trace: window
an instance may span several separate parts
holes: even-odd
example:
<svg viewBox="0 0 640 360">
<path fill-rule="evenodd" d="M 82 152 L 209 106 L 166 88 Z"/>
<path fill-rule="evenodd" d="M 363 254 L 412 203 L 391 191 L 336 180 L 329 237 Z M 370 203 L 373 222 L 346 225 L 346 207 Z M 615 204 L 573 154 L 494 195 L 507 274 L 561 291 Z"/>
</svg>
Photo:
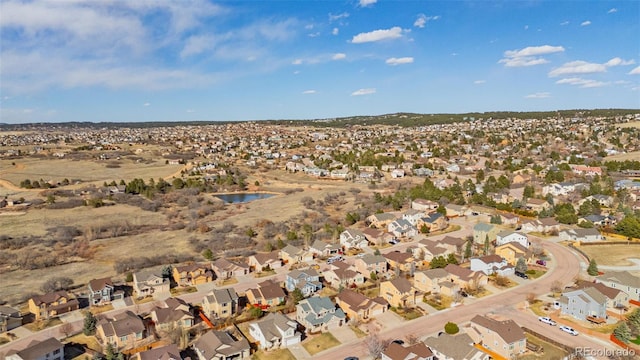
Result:
<svg viewBox="0 0 640 360">
<path fill-rule="evenodd" d="M 56 355 L 60 353 L 60 349 L 57 349 L 53 351 L 53 354 Z"/>
</svg>

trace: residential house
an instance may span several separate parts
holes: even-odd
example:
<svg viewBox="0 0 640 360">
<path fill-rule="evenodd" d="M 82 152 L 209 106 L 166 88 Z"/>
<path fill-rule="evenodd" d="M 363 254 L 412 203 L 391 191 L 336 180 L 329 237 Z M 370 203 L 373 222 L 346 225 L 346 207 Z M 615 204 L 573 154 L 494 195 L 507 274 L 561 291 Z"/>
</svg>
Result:
<svg viewBox="0 0 640 360">
<path fill-rule="evenodd" d="M 389 281 L 385 281 L 380 284 L 380 295 L 392 306 L 398 308 L 411 307 L 415 307 L 416 303 L 417 291 L 408 280 L 402 277 L 399 277 Z"/>
<path fill-rule="evenodd" d="M 413 249 L 413 257 L 417 259 L 421 259 L 430 262 L 435 258 L 441 256 L 446 258 L 451 254 L 455 254 L 455 251 L 451 249 L 451 247 L 446 244 L 439 241 L 427 238 L 422 240 L 418 242 L 417 247 Z"/>
<path fill-rule="evenodd" d="M 316 240 L 309 249 L 309 251 L 313 256 L 322 257 L 329 257 L 337 255 L 341 253 L 342 251 L 340 244 L 330 244 L 325 242 L 321 240 Z"/>
<path fill-rule="evenodd" d="M 596 283 L 601 283 L 612 288 L 621 290 L 628 295 L 630 300 L 640 301 L 640 277 L 632 275 L 629 271 L 607 271 L 606 273 L 595 278 Z"/>
<path fill-rule="evenodd" d="M 583 242 L 594 242 L 603 241 L 604 237 L 601 235 L 599 230 L 595 228 L 580 228 L 576 229 L 572 229 L 564 230 L 559 233 L 560 240 L 567 240 Z"/>
<path fill-rule="evenodd" d="M 349 289 L 344 289 L 335 297 L 337 305 L 345 312 L 349 320 L 367 321 L 369 319 L 386 312 L 389 304 L 385 299 L 379 296 L 373 299 L 369 298 L 364 295 Z"/>
<path fill-rule="evenodd" d="M 497 234 L 501 231 L 498 227 L 492 224 L 483 223 L 479 223 L 473 226 L 473 232 L 474 244 L 484 244 L 486 240 L 493 242 L 496 238 Z"/>
<path fill-rule="evenodd" d="M 240 263 L 230 261 L 224 258 L 219 258 L 212 263 L 212 268 L 214 272 L 217 279 L 224 280 L 235 278 L 249 274 L 250 269 L 248 265 Z"/>
<path fill-rule="evenodd" d="M 448 218 L 459 217 L 467 215 L 468 211 L 469 211 L 468 207 L 454 204 L 447 204 L 445 207 L 446 211 L 446 215 Z"/>
<path fill-rule="evenodd" d="M 578 223 L 585 222 L 589 222 L 598 227 L 607 226 L 611 226 L 616 225 L 617 221 L 615 217 L 608 215 L 591 214 L 578 219 Z"/>
<path fill-rule="evenodd" d="M 425 225 L 429 232 L 434 232 L 446 229 L 449 224 L 447 217 L 437 212 L 435 212 L 421 218 L 417 222 L 416 227 L 421 233 L 423 228 Z"/>
<path fill-rule="evenodd" d="M 603 283 L 583 281 L 578 283 L 577 289 L 591 288 L 595 288 L 599 292 L 606 297 L 607 301 L 607 309 L 612 310 L 618 310 L 625 307 L 629 306 L 629 295 L 622 290 L 613 288 L 605 285 Z"/>
<path fill-rule="evenodd" d="M 6 355 L 6 360 L 65 360 L 64 346 L 60 341 L 55 338 L 51 337 L 42 341 L 36 340 L 32 340 L 24 349 L 19 351 L 11 350 Z"/>
<path fill-rule="evenodd" d="M 367 275 L 373 272 L 377 274 L 383 273 L 387 271 L 387 264 L 386 259 L 382 255 L 366 254 L 364 256 L 356 258 L 354 262 L 354 266 L 356 267 L 357 271 L 363 274 Z"/>
<path fill-rule="evenodd" d="M 152 321 L 155 325 L 156 331 L 161 332 L 168 332 L 174 329 L 190 329 L 194 324 L 195 317 L 191 312 L 190 305 L 180 298 L 168 298 L 160 305 L 153 308 L 150 313 Z"/>
<path fill-rule="evenodd" d="M 446 248 L 450 253 L 459 254 L 459 255 L 463 253 L 466 245 L 466 240 L 462 238 L 449 236 L 445 236 L 445 237 L 439 240 L 435 240 L 438 246 Z"/>
<path fill-rule="evenodd" d="M 502 231 L 497 234 L 496 239 L 496 246 L 503 245 L 507 243 L 515 242 L 526 248 L 529 248 L 530 244 L 529 240 L 527 235 L 519 232 L 515 232 L 506 230 L 507 231 Z"/>
<path fill-rule="evenodd" d="M 247 290 L 246 294 L 249 304 L 266 308 L 279 305 L 279 304 L 284 303 L 286 296 L 283 289 L 276 283 L 270 280 L 266 280 L 257 284 L 257 288 L 254 288 Z"/>
<path fill-rule="evenodd" d="M 273 251 L 266 253 L 257 253 L 248 257 L 248 263 L 250 270 L 255 272 L 260 273 L 267 270 L 275 270 L 282 267 L 282 261 L 279 256 L 279 251 Z"/>
<path fill-rule="evenodd" d="M 432 201 L 424 199 L 416 199 L 411 202 L 411 208 L 417 210 L 421 211 L 424 213 L 429 213 L 434 212 L 438 209 L 439 205 L 437 202 Z"/>
<path fill-rule="evenodd" d="M 527 341 L 524 331 L 512 319 L 504 320 L 498 320 L 485 316 L 477 315 L 471 319 L 469 327 L 466 332 L 472 339 L 477 344 L 508 359 L 516 358 L 527 351 L 526 345 Z"/>
<path fill-rule="evenodd" d="M 178 347 L 174 344 L 168 345 L 140 352 L 133 355 L 130 359 L 133 360 L 182 360 Z"/>
<path fill-rule="evenodd" d="M 419 167 L 421 168 L 413 169 L 413 172 L 415 176 L 424 177 L 431 177 L 434 175 L 434 171 L 431 169 L 423 167 Z"/>
<path fill-rule="evenodd" d="M 71 311 L 77 310 L 79 307 L 79 301 L 76 299 L 66 291 L 57 291 L 41 295 L 32 296 L 28 301 L 29 312 L 35 315 L 35 321 L 46 320 Z"/>
<path fill-rule="evenodd" d="M 7 306 L 0 306 L 0 333 L 6 332 L 14 329 L 22 325 L 22 317 L 20 311 Z"/>
<path fill-rule="evenodd" d="M 296 306 L 296 320 L 305 327 L 307 333 L 312 333 L 323 332 L 331 330 L 341 326 L 346 322 L 346 314 L 332 302 L 329 297 L 312 297 L 301 301 Z"/>
<path fill-rule="evenodd" d="M 289 244 L 284 247 L 284 248 L 280 250 L 280 257 L 285 264 L 289 264 L 308 263 L 313 261 L 313 256 L 311 253 Z"/>
<path fill-rule="evenodd" d="M 569 315 L 580 320 L 586 320 L 587 316 L 599 318 L 606 318 L 606 311 L 607 299 L 604 295 L 594 288 L 585 288 L 562 293 L 561 297 L 555 301 L 554 306 L 560 309 L 562 314 Z"/>
<path fill-rule="evenodd" d="M 417 229 L 406 220 L 404 219 L 399 219 L 392 222 L 388 225 L 387 231 L 397 237 L 401 237 L 410 238 L 417 236 Z"/>
<path fill-rule="evenodd" d="M 356 267 L 341 261 L 334 261 L 329 269 L 323 271 L 322 275 L 325 281 L 332 287 L 336 289 L 357 287 L 365 283 L 365 276 L 356 270 Z"/>
<path fill-rule="evenodd" d="M 159 270 L 146 270 L 142 271 L 136 272 L 133 275 L 133 292 L 138 299 L 158 293 L 169 293 L 170 289 L 170 282 L 168 278 L 164 278 Z"/>
<path fill-rule="evenodd" d="M 439 269 L 431 269 L 423 271 L 419 271 L 414 274 L 414 279 L 413 286 L 419 291 L 432 294 L 440 294 L 448 296 L 452 296 L 460 291 L 460 286 L 452 281 L 452 275 L 443 269 L 437 268 Z"/>
<path fill-rule="evenodd" d="M 507 263 L 515 266 L 519 258 L 524 258 L 527 263 L 531 263 L 534 257 L 533 252 L 526 248 L 521 245 L 517 242 L 511 242 L 495 247 L 495 255 L 499 256 L 507 261 Z"/>
<path fill-rule="evenodd" d="M 434 360 L 434 355 L 430 349 L 422 342 L 406 346 L 396 343 L 392 342 L 381 354 L 381 360 Z"/>
<path fill-rule="evenodd" d="M 141 318 L 130 311 L 126 311 L 111 318 L 100 319 L 96 326 L 96 336 L 100 341 L 102 345 L 112 344 L 117 350 L 132 349 L 136 347 L 145 337 L 145 326 Z"/>
<path fill-rule="evenodd" d="M 411 253 L 397 251 L 393 251 L 383 255 L 387 262 L 389 269 L 407 273 L 411 275 L 415 272 L 416 266 L 416 262 Z"/>
<path fill-rule="evenodd" d="M 367 228 L 363 230 L 366 238 L 371 245 L 378 246 L 387 243 L 395 237 L 393 235 L 385 231 L 373 228 Z"/>
<path fill-rule="evenodd" d="M 316 270 L 312 268 L 307 269 L 295 269 L 286 274 L 285 285 L 286 289 L 290 292 L 297 288 L 301 290 L 302 294 L 306 297 L 310 296 L 323 288 L 320 280 L 320 276 Z"/>
<path fill-rule="evenodd" d="M 512 183 L 516 185 L 526 184 L 530 182 L 531 182 L 531 175 L 525 174 L 515 174 L 512 179 Z"/>
<path fill-rule="evenodd" d="M 115 288 L 111 279 L 112 278 L 103 278 L 99 279 L 94 279 L 88 282 L 89 298 L 89 306 L 100 306 L 108 304 L 113 300 L 117 298 L 121 300 L 124 296 L 124 292 L 121 291 L 116 293 Z"/>
<path fill-rule="evenodd" d="M 195 342 L 192 347 L 199 360 L 228 360 L 235 359 L 239 360 L 246 359 L 250 359 L 250 345 L 247 339 L 239 332 L 235 332 L 234 337 L 229 331 L 218 331 L 214 330 L 206 333 L 197 340 Z"/>
<path fill-rule="evenodd" d="M 347 229 L 341 233 L 339 237 L 340 243 L 346 250 L 353 249 L 351 248 L 358 249 L 365 249 L 368 245 L 368 241 L 365 236 L 365 235 L 362 231 L 355 229 Z"/>
<path fill-rule="evenodd" d="M 449 264 L 443 269 L 451 275 L 452 282 L 456 283 L 462 288 L 474 288 L 487 285 L 488 281 L 488 277 L 482 273 L 473 271 L 467 268 L 464 268 L 458 265 L 453 264 Z"/>
<path fill-rule="evenodd" d="M 534 232 L 546 233 L 554 231 L 560 231 L 560 224 L 552 217 L 548 217 L 550 218 L 546 218 L 527 220 L 523 221 L 521 225 L 521 231 L 525 233 Z"/>
<path fill-rule="evenodd" d="M 507 225 L 512 225 L 514 226 L 518 224 L 520 220 L 520 216 L 515 214 L 509 213 L 503 213 L 499 214 L 501 221 L 502 224 Z"/>
<path fill-rule="evenodd" d="M 393 169 L 391 172 L 391 177 L 394 178 L 403 178 L 405 175 L 405 170 L 403 169 Z"/>
<path fill-rule="evenodd" d="M 551 208 L 551 204 L 545 200 L 541 199 L 533 198 L 528 198 L 524 205 L 527 210 L 532 211 L 539 213 L 543 211 L 547 210 Z"/>
<path fill-rule="evenodd" d="M 223 289 L 214 289 L 202 299 L 202 309 L 205 315 L 212 319 L 228 318 L 234 315 L 238 312 L 238 303 L 239 297 L 233 288 L 227 288 Z"/>
<path fill-rule="evenodd" d="M 214 272 L 209 264 L 187 264 L 189 265 L 175 266 L 172 273 L 174 281 L 180 286 L 193 286 L 210 282 L 214 280 Z"/>
<path fill-rule="evenodd" d="M 480 257 L 471 258 L 470 263 L 470 269 L 473 271 L 478 271 L 483 273 L 486 275 L 491 275 L 495 274 L 503 276 L 507 276 L 515 274 L 515 268 L 507 262 L 507 260 L 498 255 L 488 255 Z"/>
<path fill-rule="evenodd" d="M 460 334 L 453 335 L 443 334 L 437 337 L 428 337 L 424 342 L 433 353 L 436 359 L 441 360 L 488 360 L 492 357 L 473 346 L 473 341 L 470 336 L 465 333 L 458 333 Z"/>
<path fill-rule="evenodd" d="M 408 221 L 411 225 L 415 227 L 417 223 L 421 218 L 425 216 L 425 212 L 419 210 L 413 209 L 409 209 L 403 213 L 401 218 L 407 221 Z"/>
<path fill-rule="evenodd" d="M 554 183 L 547 185 L 542 188 L 542 195 L 545 196 L 549 194 L 556 196 L 566 196 L 575 191 L 576 189 L 576 184 L 565 182 L 561 183 Z"/>
<path fill-rule="evenodd" d="M 378 213 L 370 215 L 366 218 L 366 222 L 368 226 L 380 229 L 387 229 L 389 224 L 397 219 L 395 215 L 388 213 Z"/>
<path fill-rule="evenodd" d="M 249 334 L 257 341 L 259 349 L 267 350 L 285 348 L 301 342 L 301 333 L 297 331 L 298 323 L 295 321 L 278 312 L 274 313 L 270 313 L 260 321 L 249 324 Z"/>
</svg>

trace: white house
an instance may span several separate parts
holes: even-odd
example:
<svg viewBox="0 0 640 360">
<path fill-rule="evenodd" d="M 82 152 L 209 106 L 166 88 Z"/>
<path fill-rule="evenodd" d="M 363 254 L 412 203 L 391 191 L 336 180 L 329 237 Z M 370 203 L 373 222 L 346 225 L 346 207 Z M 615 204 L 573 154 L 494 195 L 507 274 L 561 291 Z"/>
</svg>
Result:
<svg viewBox="0 0 640 360">
<path fill-rule="evenodd" d="M 507 231 L 502 231 L 497 234 L 496 239 L 496 246 L 503 245 L 507 243 L 514 242 L 518 243 L 524 247 L 528 248 L 530 244 L 527 235 L 519 232 Z"/>
<path fill-rule="evenodd" d="M 341 233 L 339 238 L 340 240 L 340 244 L 346 249 L 356 248 L 357 249 L 365 249 L 368 245 L 368 241 L 365 235 L 362 231 L 355 229 L 347 229 Z"/>
<path fill-rule="evenodd" d="M 298 325 L 296 321 L 292 320 L 279 312 L 268 314 L 263 320 L 249 324 L 249 333 L 259 344 L 259 348 L 266 350 L 282 348 L 286 348 L 301 341 L 301 334 L 296 330 Z"/>
<path fill-rule="evenodd" d="M 388 225 L 388 231 L 398 237 L 409 237 L 409 238 L 417 236 L 417 230 L 411 223 L 404 219 L 399 219 L 392 222 Z"/>
<path fill-rule="evenodd" d="M 416 226 L 417 222 L 423 217 L 425 216 L 425 212 L 418 210 L 413 209 L 409 209 L 403 213 L 402 218 L 403 219 L 409 222 L 412 226 Z"/>
<path fill-rule="evenodd" d="M 604 239 L 600 232 L 595 228 L 583 228 L 578 229 L 570 229 L 562 231 L 558 234 L 561 240 L 568 240 L 584 242 L 592 242 L 603 241 Z"/>
<path fill-rule="evenodd" d="M 489 255 L 476 258 L 471 258 L 470 263 L 470 269 L 473 271 L 478 271 L 482 272 L 486 275 L 499 274 L 497 275 L 506 276 L 513 275 L 515 272 L 515 268 L 507 262 L 507 260 L 498 255 Z"/>
</svg>

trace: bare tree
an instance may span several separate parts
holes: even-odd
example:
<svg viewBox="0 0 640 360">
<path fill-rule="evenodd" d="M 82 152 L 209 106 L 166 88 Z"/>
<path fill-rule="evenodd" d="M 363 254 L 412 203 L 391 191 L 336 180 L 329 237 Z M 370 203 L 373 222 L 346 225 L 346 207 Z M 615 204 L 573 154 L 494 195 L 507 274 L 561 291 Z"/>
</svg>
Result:
<svg viewBox="0 0 640 360">
<path fill-rule="evenodd" d="M 562 290 L 562 286 L 561 282 L 556 280 L 557 281 L 552 282 L 551 286 L 550 287 L 551 292 L 556 293 L 560 293 Z"/>
<path fill-rule="evenodd" d="M 374 359 L 379 358 L 383 351 L 389 345 L 390 341 L 387 339 L 382 339 L 378 331 L 374 330 L 365 338 L 364 342 L 368 351 L 369 355 Z"/>
<path fill-rule="evenodd" d="M 69 337 L 69 335 L 73 332 L 73 328 L 72 324 L 67 322 L 68 323 L 63 323 L 60 327 L 60 331 L 66 336 L 64 337 Z"/>
</svg>

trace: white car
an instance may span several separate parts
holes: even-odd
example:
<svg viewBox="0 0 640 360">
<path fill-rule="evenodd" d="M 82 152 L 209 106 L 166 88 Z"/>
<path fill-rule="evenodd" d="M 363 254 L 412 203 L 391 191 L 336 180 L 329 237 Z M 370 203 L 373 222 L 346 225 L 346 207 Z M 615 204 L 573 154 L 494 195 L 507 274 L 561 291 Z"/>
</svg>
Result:
<svg viewBox="0 0 640 360">
<path fill-rule="evenodd" d="M 549 325 L 554 326 L 557 324 L 555 321 L 548 317 L 538 317 L 539 321 Z"/>
<path fill-rule="evenodd" d="M 570 334 L 574 336 L 578 336 L 579 334 L 577 331 L 572 328 L 568 326 L 562 325 L 564 326 L 560 326 L 559 329 Z"/>
</svg>

